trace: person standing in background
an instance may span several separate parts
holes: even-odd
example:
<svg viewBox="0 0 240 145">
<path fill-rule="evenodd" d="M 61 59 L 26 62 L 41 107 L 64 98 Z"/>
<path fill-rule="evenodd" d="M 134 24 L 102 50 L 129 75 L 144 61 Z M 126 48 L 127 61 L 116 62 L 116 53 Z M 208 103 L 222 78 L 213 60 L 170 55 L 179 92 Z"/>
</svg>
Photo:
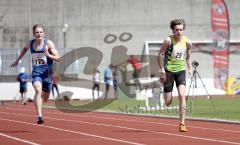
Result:
<svg viewBox="0 0 240 145">
<path fill-rule="evenodd" d="M 138 87 L 140 90 L 141 92 L 143 89 L 143 87 L 139 79 L 140 75 L 140 73 L 142 65 L 139 60 L 135 55 L 130 55 L 130 58 L 123 62 L 115 66 L 118 67 L 122 65 L 130 63 L 132 66 L 134 70 L 133 74 L 132 77 L 133 75 L 133 80 L 136 86 L 138 86 Z"/>
<path fill-rule="evenodd" d="M 119 94 L 118 87 L 118 80 L 117 76 L 118 78 L 117 67 L 112 67 L 113 82 L 114 93 L 115 95 L 115 99 L 118 99 Z"/>
<path fill-rule="evenodd" d="M 108 95 L 111 83 L 112 79 L 112 72 L 111 68 L 112 70 L 112 65 L 110 64 L 104 71 L 104 80 L 106 89 L 105 96 L 105 101 L 108 97 Z"/>
<path fill-rule="evenodd" d="M 95 100 L 94 93 L 95 89 L 97 89 L 98 100 L 99 98 L 99 92 L 100 86 L 99 88 L 100 82 L 100 71 L 96 69 L 94 71 L 92 80 L 93 82 L 92 92 L 93 100 Z"/>
<path fill-rule="evenodd" d="M 60 79 L 59 75 L 55 72 L 53 72 L 52 77 L 52 95 L 54 100 L 56 100 L 56 99 L 54 95 L 54 88 L 56 91 L 58 96 L 56 97 L 59 98 L 60 97 L 59 88 L 58 87 L 58 83 L 60 80 Z"/>
<path fill-rule="evenodd" d="M 27 94 L 27 85 L 29 78 L 28 74 L 25 72 L 25 68 L 23 67 L 21 67 L 20 72 L 17 77 L 16 79 L 20 82 L 19 83 L 20 87 L 19 85 L 20 90 L 19 91 L 21 95 L 21 100 L 22 98 L 21 103 L 24 105 L 26 105 L 27 101 L 26 92 Z"/>
</svg>

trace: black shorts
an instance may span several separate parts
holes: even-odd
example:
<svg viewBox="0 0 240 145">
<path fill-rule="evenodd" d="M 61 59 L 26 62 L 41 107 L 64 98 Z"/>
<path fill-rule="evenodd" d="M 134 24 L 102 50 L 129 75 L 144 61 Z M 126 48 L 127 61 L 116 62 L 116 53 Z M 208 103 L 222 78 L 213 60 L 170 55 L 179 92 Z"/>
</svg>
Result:
<svg viewBox="0 0 240 145">
<path fill-rule="evenodd" d="M 116 88 L 118 87 L 118 82 L 115 78 L 113 81 L 113 87 Z"/>
<path fill-rule="evenodd" d="M 95 90 L 96 87 L 99 92 L 99 84 L 96 83 L 94 84 L 92 89 Z"/>
<path fill-rule="evenodd" d="M 106 88 L 106 90 L 109 90 L 110 86 L 110 84 L 105 84 Z"/>
<path fill-rule="evenodd" d="M 185 70 L 177 72 L 172 72 L 166 71 L 167 80 L 166 81 L 164 84 L 164 91 L 165 93 L 172 92 L 173 90 L 174 83 L 175 81 L 177 88 L 180 85 L 186 85 L 186 75 Z"/>
<path fill-rule="evenodd" d="M 135 78 L 139 78 L 140 74 L 140 69 L 138 70 L 134 70 L 133 75 L 134 80 Z"/>
<path fill-rule="evenodd" d="M 27 92 L 27 87 L 20 87 L 20 91 L 18 92 L 22 93 Z"/>
</svg>

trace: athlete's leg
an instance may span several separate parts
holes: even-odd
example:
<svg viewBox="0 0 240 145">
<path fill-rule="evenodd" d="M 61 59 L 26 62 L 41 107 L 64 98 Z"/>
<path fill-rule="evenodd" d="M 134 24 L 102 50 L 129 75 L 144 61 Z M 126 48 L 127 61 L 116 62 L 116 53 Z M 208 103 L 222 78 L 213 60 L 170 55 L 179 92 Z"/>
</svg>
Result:
<svg viewBox="0 0 240 145">
<path fill-rule="evenodd" d="M 41 98 L 42 92 L 42 80 L 41 76 L 37 75 L 33 75 L 32 78 L 32 84 L 34 88 L 35 92 L 34 99 L 34 104 L 38 118 L 38 119 L 37 123 L 40 124 L 44 123 L 42 117 L 42 96 Z"/>
<path fill-rule="evenodd" d="M 23 102 L 23 92 L 20 92 L 21 98 L 21 100 L 19 100 L 22 104 Z"/>
<path fill-rule="evenodd" d="M 100 87 L 99 89 L 99 84 L 97 84 L 97 88 L 98 100 L 99 98 L 99 91 Z"/>
<path fill-rule="evenodd" d="M 165 105 L 168 106 L 172 104 L 172 92 L 166 92 L 168 93 L 164 93 L 164 97 Z"/>
<path fill-rule="evenodd" d="M 43 81 L 42 86 L 42 95 L 41 96 L 44 102 L 47 102 L 49 98 L 52 86 L 53 86 L 51 82 L 52 81 L 45 80 L 47 81 Z"/>
<path fill-rule="evenodd" d="M 185 92 L 185 85 L 182 85 L 182 84 L 178 86 L 179 101 L 179 110 L 180 120 L 180 124 L 185 124 L 185 119 L 186 107 Z"/>
<path fill-rule="evenodd" d="M 185 71 L 182 71 L 178 73 L 176 79 L 177 77 L 176 84 L 178 92 L 179 105 L 179 109 L 180 123 L 180 132 L 186 132 L 187 130 L 185 124 L 186 105 L 185 94 L 185 90 L 186 80 Z"/>
<path fill-rule="evenodd" d="M 115 99 L 118 99 L 118 89 L 116 85 L 114 85 L 114 91 Z"/>
<path fill-rule="evenodd" d="M 118 99 L 119 94 L 118 87 L 117 85 L 115 89 L 116 95 L 115 93 L 116 99 Z"/>
<path fill-rule="evenodd" d="M 92 96 L 94 101 L 95 99 L 95 90 L 97 87 L 97 91 L 99 91 L 99 88 L 97 84 L 95 82 L 92 89 Z M 98 97 L 99 99 L 99 94 Z"/>
<path fill-rule="evenodd" d="M 36 81 L 33 83 L 34 91 L 35 89 L 34 103 L 35 107 L 38 117 L 41 117 L 42 115 L 42 100 L 41 96 L 42 92 L 42 83 L 40 81 Z"/>
<path fill-rule="evenodd" d="M 42 95 L 41 95 L 43 100 L 45 101 L 43 102 L 47 102 L 50 95 L 50 93 L 48 92 L 42 91 Z"/>
<path fill-rule="evenodd" d="M 105 97 L 105 101 L 108 97 L 109 90 L 110 88 L 110 84 L 105 84 L 106 88 Z"/>
<path fill-rule="evenodd" d="M 59 89 L 57 84 L 55 84 L 56 92 L 57 90 L 58 98 L 60 96 Z"/>
<path fill-rule="evenodd" d="M 43 79 L 40 77 L 36 78 L 32 81 L 36 81 L 33 84 L 34 88 L 36 93 L 35 98 L 36 105 L 35 106 L 37 111 L 38 117 L 38 122 L 36 123 L 40 124 L 44 123 L 42 115 L 42 106 L 43 100 L 46 101 L 48 100 L 52 86 L 51 81 L 47 80 L 46 81 L 42 81 Z M 39 79 L 40 81 L 38 81 Z"/>
<path fill-rule="evenodd" d="M 94 96 L 95 84 L 93 84 L 92 91 L 92 95 L 94 101 Z"/>
<path fill-rule="evenodd" d="M 55 98 L 54 95 L 54 85 L 52 85 L 52 92 L 53 100 Z"/>
<path fill-rule="evenodd" d="M 23 98 L 22 102 L 25 106 L 27 101 L 26 95 L 26 91 L 25 91 L 22 93 L 23 97 Z"/>
<path fill-rule="evenodd" d="M 167 79 L 164 83 L 164 97 L 165 105 L 168 106 L 172 104 L 172 94 L 174 83 L 174 78 L 173 74 L 172 74 L 169 72 L 168 71 L 166 75 Z"/>
<path fill-rule="evenodd" d="M 22 104 L 24 100 L 23 92 L 24 94 L 24 88 L 20 87 L 20 91 L 19 91 L 21 96 L 21 100 L 19 100 Z"/>
</svg>

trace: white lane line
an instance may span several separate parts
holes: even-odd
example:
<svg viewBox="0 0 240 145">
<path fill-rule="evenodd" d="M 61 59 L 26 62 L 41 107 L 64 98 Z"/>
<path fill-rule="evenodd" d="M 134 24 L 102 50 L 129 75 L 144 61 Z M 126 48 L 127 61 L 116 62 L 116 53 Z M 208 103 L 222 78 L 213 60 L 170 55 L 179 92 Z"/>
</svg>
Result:
<svg viewBox="0 0 240 145">
<path fill-rule="evenodd" d="M 158 122 L 148 121 L 144 121 L 132 119 L 121 119 L 109 117 L 105 117 L 93 116 L 85 116 L 88 117 L 96 118 L 100 119 L 111 120 L 121 121 L 134 122 L 140 123 L 151 124 L 161 125 L 170 126 L 175 126 L 175 127 L 179 125 L 174 124 L 164 123 Z M 186 127 L 191 128 L 193 128 L 205 130 L 220 131 L 227 132 L 236 133 L 240 133 L 240 130 L 232 130 L 228 129 L 214 128 L 202 127 L 196 126 L 192 126 L 190 125 Z"/>
<path fill-rule="evenodd" d="M 173 133 L 161 132 L 150 130 L 143 129 L 133 128 L 122 126 L 111 125 L 107 124 L 97 123 L 89 122 L 74 120 L 64 119 L 60 118 L 46 117 L 46 116 L 44 117 L 50 119 L 55 120 L 67 122 L 70 122 L 81 123 L 93 125 L 109 127 L 115 128 L 119 128 L 124 129 L 137 131 L 148 132 L 160 134 L 171 136 L 173 136 L 187 138 L 199 140 L 214 142 L 225 143 L 227 144 L 240 145 L 240 143 L 238 142 L 234 142 L 223 140 L 214 139 L 201 137 L 192 136 L 177 134 Z M 22 116 L 29 116 L 34 117 L 30 115 L 29 115 L 14 113 L 5 113 L 6 114 L 12 114 Z M 4 112 L 0 112 L 1 113 L 3 113 Z"/>
<path fill-rule="evenodd" d="M 0 136 L 4 136 L 4 137 L 16 140 L 22 142 L 33 145 L 41 145 L 30 141 L 29 141 L 15 137 L 1 133 L 0 132 Z"/>
<path fill-rule="evenodd" d="M 175 127 L 179 125 L 173 124 L 165 123 L 149 121 L 144 121 L 133 119 L 123 119 L 108 117 L 101 117 L 94 115 L 95 116 L 87 115 L 83 115 L 68 113 L 64 113 L 60 112 L 58 113 L 54 113 L 50 111 L 45 111 L 46 114 L 48 114 L 63 115 L 72 116 L 77 117 L 75 116 L 82 117 L 88 117 L 101 119 L 110 120 L 120 121 L 133 122 L 139 123 L 152 124 L 160 125 L 171 126 L 175 126 Z M 192 128 L 206 130 L 216 131 L 220 131 L 234 133 L 240 133 L 240 130 L 234 130 L 218 128 L 212 128 L 197 126 L 193 126 L 189 125 L 188 128 Z M 22 109 L 20 110 L 24 111 L 33 112 L 31 111 L 26 109 Z M 16 109 L 11 108 L 11 109 L 8 110 L 18 110 L 20 109 Z M 139 116 L 135 116 L 133 117 L 137 117 Z"/>
<path fill-rule="evenodd" d="M 165 123 L 149 121 L 144 121 L 133 119 L 122 119 L 110 117 L 103 117 L 99 116 L 101 117 L 94 115 L 95 116 L 89 115 L 83 115 L 67 113 L 53 113 L 49 111 L 46 111 L 46 114 L 48 114 L 63 115 L 72 116 L 77 117 L 75 116 L 82 117 L 89 117 L 93 118 L 109 120 L 122 121 L 131 122 L 140 123 L 151 124 L 162 125 L 169 126 L 173 126 L 177 127 L 179 125 L 173 124 Z M 218 128 L 212 128 L 197 126 L 192 126 L 190 125 L 186 127 L 191 128 L 193 128 L 205 130 L 219 131 L 235 133 L 240 133 L 240 130 L 234 130 Z M 140 117 L 138 116 L 132 116 L 135 117 Z M 143 117 L 145 116 L 140 116 Z M 161 119 L 160 117 L 159 119 Z"/>
<path fill-rule="evenodd" d="M 29 125 L 42 127 L 47 128 L 48 128 L 61 131 L 68 132 L 76 134 L 79 134 L 93 137 L 97 138 L 106 139 L 104 140 L 109 140 L 113 141 L 118 142 L 129 144 L 136 145 L 144 145 L 146 144 L 142 144 L 134 142 L 128 141 L 117 139 L 107 137 L 91 134 L 90 134 L 82 132 L 75 131 L 66 129 L 59 128 L 51 126 L 43 125 L 39 125 L 31 123 L 20 121 L 12 120 L 10 119 L 0 118 L 0 120 L 4 120 L 6 121 L 18 123 L 25 124 Z M 20 114 L 15 114 L 18 115 Z"/>
<path fill-rule="evenodd" d="M 216 142 L 229 144 L 240 145 L 240 143 L 236 142 L 234 142 L 222 140 L 207 138 L 197 137 L 185 135 L 176 134 L 172 133 L 163 132 L 159 132 L 151 130 L 142 129 L 126 127 L 122 126 L 110 125 L 108 124 L 96 123 L 81 121 L 73 120 L 69 120 L 57 118 L 48 117 L 46 118 L 60 121 L 64 121 L 67 122 L 65 121 L 72 122 L 81 123 L 93 125 L 109 127 L 115 128 L 119 128 L 124 129 L 137 131 L 148 132 L 154 133 L 167 135 L 171 136 L 175 136 L 187 138 L 199 140 L 209 141 L 212 142 Z"/>
</svg>

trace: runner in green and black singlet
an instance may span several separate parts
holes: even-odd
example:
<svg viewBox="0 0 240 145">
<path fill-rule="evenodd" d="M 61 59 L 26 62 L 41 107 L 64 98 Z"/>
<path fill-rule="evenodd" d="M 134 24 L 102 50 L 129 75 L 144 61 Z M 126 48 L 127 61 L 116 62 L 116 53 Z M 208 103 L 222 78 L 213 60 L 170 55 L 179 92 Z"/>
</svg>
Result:
<svg viewBox="0 0 240 145">
<path fill-rule="evenodd" d="M 164 61 L 166 70 L 170 71 L 171 72 L 177 72 L 185 70 L 185 58 L 187 47 L 187 41 L 188 41 L 187 37 L 183 36 L 182 41 L 177 43 L 172 34 L 171 36 L 169 36 L 171 40 L 171 44 L 167 51 L 165 53 L 165 59 Z"/>
<path fill-rule="evenodd" d="M 160 79 L 164 85 L 164 98 L 166 106 L 169 106 L 172 102 L 172 93 L 174 84 L 174 80 L 175 82 L 178 90 L 179 104 L 179 110 L 180 122 L 179 131 L 182 132 L 186 132 L 187 130 L 185 124 L 186 100 L 185 102 L 185 88 L 186 83 L 185 70 L 185 59 L 189 69 L 189 73 L 191 77 L 192 71 L 192 65 L 191 60 L 190 53 L 192 46 L 192 44 L 188 38 L 183 35 L 183 33 L 185 29 L 185 23 L 183 19 L 177 19 L 172 21 L 171 20 L 170 27 L 172 30 L 173 34 L 165 39 L 159 52 L 158 59 L 159 64 L 161 72 L 160 75 Z M 166 77 L 169 76 L 171 77 Z"/>
</svg>

